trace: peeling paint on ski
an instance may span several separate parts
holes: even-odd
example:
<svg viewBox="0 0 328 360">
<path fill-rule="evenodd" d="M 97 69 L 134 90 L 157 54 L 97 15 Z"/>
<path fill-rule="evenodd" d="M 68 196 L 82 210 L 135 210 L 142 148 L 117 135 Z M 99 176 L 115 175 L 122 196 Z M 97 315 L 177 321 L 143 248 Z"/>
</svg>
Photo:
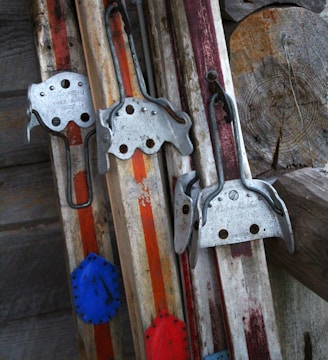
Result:
<svg viewBox="0 0 328 360">
<path fill-rule="evenodd" d="M 165 1 L 166 7 L 163 13 L 169 8 L 168 16 L 173 24 L 172 29 L 175 46 L 178 50 L 180 83 L 184 93 L 183 97 L 193 119 L 193 133 L 195 141 L 195 160 L 196 168 L 200 170 L 200 179 L 204 187 L 217 182 L 217 178 L 212 154 L 209 148 L 210 140 L 206 118 L 208 114 L 208 103 L 210 95 L 205 77 L 208 70 L 217 70 L 220 82 L 234 100 L 234 95 L 219 6 L 217 0 L 199 0 L 193 1 L 177 0 L 173 2 Z M 262 240 L 257 240 L 247 244 L 230 246 L 223 246 L 215 248 L 217 271 L 217 283 L 220 288 L 216 295 L 221 298 L 223 314 L 226 325 L 227 341 L 230 351 L 230 357 L 238 359 L 257 359 L 268 355 L 272 360 L 281 358 L 280 346 L 278 338 L 267 268 Z M 223 155 L 225 179 L 227 180 L 239 178 L 235 148 L 231 125 L 224 122 L 222 111 L 217 111 L 217 118 Z M 193 274 L 193 280 L 202 279 L 207 269 L 197 270 L 198 264 Z M 242 151 L 246 176 L 251 177 L 244 148 Z M 200 339 L 204 339 L 204 334 L 200 329 Z M 148 0 L 148 6 L 153 6 L 152 1 Z M 195 299 L 202 294 L 194 293 Z M 166 88 L 166 93 L 170 93 L 170 89 Z M 260 348 L 256 349 L 256 340 Z M 205 337 L 210 342 L 214 340 Z M 209 320 L 203 317 L 203 321 Z M 196 308 L 196 312 L 201 310 Z"/>
<path fill-rule="evenodd" d="M 70 208 L 67 203 L 66 196 L 66 165 L 63 141 L 55 137 L 51 137 L 51 144 L 53 155 L 54 169 L 59 196 L 61 214 L 68 257 L 69 268 L 71 272 L 82 259 L 90 252 L 100 252 L 111 259 L 112 255 L 109 239 L 109 231 L 106 221 L 106 210 L 103 197 L 99 183 L 100 179 L 95 175 L 92 180 L 94 187 L 94 200 L 91 206 L 76 210 Z M 62 0 L 30 1 L 31 16 L 35 29 L 36 46 L 39 58 L 41 76 L 43 80 L 60 71 L 76 71 L 80 73 L 85 73 L 85 65 L 74 15 L 73 4 Z M 118 355 L 121 350 L 118 341 L 114 350 L 112 335 L 109 324 L 105 324 L 92 326 L 76 319 L 81 356 L 100 360 L 114 359 L 114 353 Z M 88 197 L 88 189 L 82 149 L 83 139 L 86 133 L 71 121 L 66 128 L 66 136 L 68 140 L 72 157 L 73 174 L 73 186 L 76 203 L 83 203 Z"/>
<path fill-rule="evenodd" d="M 106 175 L 108 190 L 110 196 L 117 240 L 134 339 L 136 358 L 141 359 L 147 359 L 144 333 L 154 319 L 164 311 L 169 314 L 174 314 L 178 319 L 183 320 L 182 298 L 179 285 L 178 272 L 173 246 L 170 219 L 166 194 L 166 185 L 163 181 L 161 162 L 158 155 L 145 155 L 138 149 L 129 160 L 119 160 L 110 154 L 110 169 Z M 77 1 L 77 9 L 82 37 L 87 63 L 90 84 L 92 91 L 95 109 L 104 109 L 109 107 L 119 100 L 118 88 L 111 54 L 105 29 L 105 11 L 104 2 L 100 0 Z M 113 41 L 117 54 L 125 96 L 142 97 L 138 84 L 125 32 L 118 12 L 113 12 L 110 17 L 110 25 Z M 180 348 L 185 348 L 185 344 L 176 344 Z M 175 358 L 173 353 L 167 358 Z M 106 1 L 105 5 L 115 3 Z"/>
</svg>

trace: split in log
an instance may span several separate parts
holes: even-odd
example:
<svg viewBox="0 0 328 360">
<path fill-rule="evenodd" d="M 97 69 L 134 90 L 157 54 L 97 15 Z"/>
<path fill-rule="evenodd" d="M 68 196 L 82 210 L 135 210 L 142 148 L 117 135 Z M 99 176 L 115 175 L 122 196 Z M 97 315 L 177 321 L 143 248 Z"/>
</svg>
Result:
<svg viewBox="0 0 328 360">
<path fill-rule="evenodd" d="M 295 241 L 295 254 L 289 254 L 282 240 L 274 239 L 267 239 L 265 242 L 266 252 L 269 259 L 282 266 L 292 275 L 301 282 L 328 302 L 328 173 L 322 170 L 310 168 L 303 169 L 294 171 L 282 176 L 276 181 L 274 185 L 280 195 L 285 202 L 289 213 L 293 229 Z"/>
<path fill-rule="evenodd" d="M 232 35 L 230 43 L 230 59 L 239 113 L 246 147 L 253 177 L 267 176 L 270 172 L 285 169 L 294 170 L 304 167 L 324 167 L 328 157 L 328 54 L 326 43 L 328 36 L 328 24 L 317 14 L 302 8 L 290 7 L 288 8 L 270 8 L 251 15 L 240 24 Z"/>
<path fill-rule="evenodd" d="M 324 9 L 326 1 L 324 0 L 265 0 L 246 0 L 242 1 L 238 0 L 220 0 L 220 5 L 223 13 L 223 17 L 227 19 L 232 21 L 239 22 L 247 16 L 262 8 L 266 6 L 279 4 L 286 5 L 293 5 L 300 6 L 317 13 L 321 12 Z"/>
</svg>

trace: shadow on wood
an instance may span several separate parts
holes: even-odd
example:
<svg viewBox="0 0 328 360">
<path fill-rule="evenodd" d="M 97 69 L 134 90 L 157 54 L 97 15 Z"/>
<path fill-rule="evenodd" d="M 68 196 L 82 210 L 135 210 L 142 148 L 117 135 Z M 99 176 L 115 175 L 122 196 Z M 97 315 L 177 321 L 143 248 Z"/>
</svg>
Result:
<svg viewBox="0 0 328 360">
<path fill-rule="evenodd" d="M 285 245 L 281 239 L 269 239 L 265 241 L 265 247 L 268 258 L 276 263 L 284 266 L 288 272 L 305 285 L 328 302 L 328 174 L 322 170 L 310 168 L 305 168 L 283 175 L 277 180 L 274 185 L 280 195 L 285 202 L 289 213 L 294 233 L 295 243 L 295 253 L 291 254 L 287 252 Z"/>
</svg>

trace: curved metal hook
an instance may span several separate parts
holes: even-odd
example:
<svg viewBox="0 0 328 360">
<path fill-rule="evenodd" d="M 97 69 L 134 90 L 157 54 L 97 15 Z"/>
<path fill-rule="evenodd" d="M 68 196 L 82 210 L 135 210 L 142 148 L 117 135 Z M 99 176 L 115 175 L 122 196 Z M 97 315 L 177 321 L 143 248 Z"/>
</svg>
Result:
<svg viewBox="0 0 328 360">
<path fill-rule="evenodd" d="M 250 185 L 247 181 L 248 181 L 245 176 L 241 142 L 239 124 L 236 115 L 234 103 L 231 98 L 223 89 L 217 80 L 218 76 L 217 71 L 211 70 L 206 74 L 206 78 L 210 85 L 210 89 L 213 94 L 210 100 L 209 109 L 210 116 L 209 117 L 210 130 L 212 134 L 214 153 L 216 165 L 216 168 L 219 180 L 217 189 L 210 194 L 209 194 L 204 203 L 202 211 L 203 221 L 203 225 L 205 225 L 207 218 L 207 210 L 212 199 L 216 197 L 222 190 L 224 183 L 224 178 L 219 139 L 214 107 L 217 100 L 223 101 L 223 107 L 226 113 L 226 122 L 232 122 L 233 126 L 233 130 L 239 166 L 240 179 L 244 187 L 249 190 L 257 193 L 264 198 L 275 212 L 283 216 L 284 212 L 279 202 L 274 197 L 272 198 L 260 189 Z"/>
<path fill-rule="evenodd" d="M 134 66 L 139 87 L 141 93 L 144 98 L 152 102 L 165 109 L 172 117 L 176 121 L 185 125 L 186 120 L 177 113 L 166 99 L 152 97 L 147 92 L 146 87 L 137 56 L 129 21 L 128 15 L 125 7 L 121 1 L 117 1 L 116 3 L 109 6 L 105 11 L 105 17 L 106 31 L 110 49 L 111 52 L 120 94 L 120 100 L 118 104 L 114 106 L 110 114 L 109 115 L 108 122 L 111 128 L 113 124 L 113 118 L 117 111 L 121 109 L 123 105 L 125 97 L 123 83 L 119 65 L 118 59 L 113 41 L 113 37 L 111 32 L 109 19 L 111 14 L 114 10 L 118 10 L 121 14 L 128 40 L 132 59 Z"/>
<path fill-rule="evenodd" d="M 69 141 L 66 136 L 59 132 L 56 132 L 46 126 L 42 120 L 42 119 L 37 111 L 32 109 L 31 112 L 36 118 L 41 126 L 53 135 L 59 137 L 64 141 L 67 173 L 67 182 L 66 195 L 67 201 L 70 207 L 74 209 L 78 209 L 85 208 L 91 205 L 93 198 L 92 185 L 90 165 L 89 152 L 89 146 L 90 138 L 96 133 L 95 129 L 91 130 L 86 136 L 83 149 L 85 166 L 86 176 L 88 191 L 88 198 L 86 202 L 80 203 L 74 203 L 73 198 L 72 172 L 71 158 Z"/>
</svg>

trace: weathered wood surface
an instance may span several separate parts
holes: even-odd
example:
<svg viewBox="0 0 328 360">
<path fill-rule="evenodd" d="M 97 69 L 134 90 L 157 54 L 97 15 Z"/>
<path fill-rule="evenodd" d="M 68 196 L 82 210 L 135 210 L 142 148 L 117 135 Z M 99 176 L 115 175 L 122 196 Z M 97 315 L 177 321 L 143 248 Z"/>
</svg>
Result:
<svg viewBox="0 0 328 360">
<path fill-rule="evenodd" d="M 36 226 L 25 227 L 24 234 L 20 229 L 16 229 L 0 232 L 0 258 L 1 266 L 7 271 L 2 271 L 1 276 L 0 321 L 1 324 L 14 320 L 18 321 L 25 318 L 58 311 L 62 311 L 70 308 L 70 301 L 69 290 L 66 273 L 65 260 L 65 256 L 60 225 L 56 222 L 45 224 L 39 224 Z M 52 260 L 55 253 L 56 261 Z"/>
<path fill-rule="evenodd" d="M 108 198 L 104 189 L 104 178 L 98 174 L 96 164 L 92 163 L 92 184 L 93 200 L 91 205 L 77 210 L 70 207 L 67 202 L 66 193 L 67 184 L 65 150 L 62 139 L 52 135 L 51 140 L 51 149 L 56 186 L 59 197 L 60 211 L 67 253 L 68 269 L 70 274 L 77 266 L 91 251 L 114 263 L 113 245 L 115 246 L 109 235 L 109 223 Z M 77 23 L 74 1 L 45 1 L 30 0 L 30 13 L 34 31 L 36 48 L 40 66 L 41 79 L 45 80 L 59 71 L 72 71 L 86 75 L 86 70 L 81 41 Z M 129 337 L 129 322 L 121 323 L 120 313 L 109 322 L 93 326 L 84 322 L 75 315 L 77 334 L 81 356 L 89 359 L 116 358 L 120 359 L 129 356 L 125 351 L 131 349 L 123 348 L 123 326 L 127 337 Z M 64 133 L 68 140 L 72 161 L 72 171 L 74 202 L 81 203 L 86 201 L 86 195 L 89 189 L 86 180 L 86 167 L 84 161 L 84 141 L 87 135 L 92 129 L 81 129 L 75 124 L 71 122 L 66 128 Z M 96 156 L 95 136 L 89 149 L 91 158 L 95 160 Z M 122 297 L 125 291 L 121 291 Z"/>
<path fill-rule="evenodd" d="M 51 313 L 41 314 L 37 316 L 29 318 L 28 317 L 0 325 L 0 358 L 4 360 L 33 359 L 38 360 L 48 359 L 49 360 L 80 360 L 76 346 L 76 340 L 73 335 L 75 330 L 70 311 L 65 310 Z M 32 294 L 30 300 L 33 299 Z"/>
<path fill-rule="evenodd" d="M 53 193 L 54 185 L 51 170 L 49 163 L 45 163 L 0 169 L 0 230 L 5 229 L 11 229 L 41 222 L 42 223 L 58 220 L 58 212 L 56 202 L 56 198 Z"/>
<path fill-rule="evenodd" d="M 211 354 L 227 349 L 226 337 L 224 331 L 224 324 L 220 299 L 215 255 L 212 249 L 202 249 L 199 253 L 196 269 L 192 269 L 189 260 L 189 252 L 187 251 L 179 257 L 181 278 L 185 301 L 185 312 L 189 329 L 193 360 L 201 359 Z M 176 51 L 172 35 L 172 15 L 166 5 L 165 1 L 158 1 L 148 0 L 146 6 L 149 20 L 148 25 L 150 36 L 153 63 L 158 95 L 167 99 L 178 109 L 187 105 L 182 103 L 184 95 L 180 86 L 179 71 L 176 66 Z M 173 196 L 176 180 L 179 176 L 192 170 L 190 157 L 182 157 L 172 144 L 165 144 L 165 154 L 168 174 L 170 181 L 171 195 Z"/>
<path fill-rule="evenodd" d="M 78 359 L 78 354 L 66 273 L 64 244 L 60 226 L 48 149 L 47 134 L 41 131 L 35 131 L 32 144 L 25 144 L 25 122 L 27 99 L 27 87 L 29 83 L 39 81 L 39 76 L 26 0 L 15 0 L 10 2 L 0 1 L 0 162 L 0 284 L 1 288 L 0 305 L 0 358 L 8 360 L 25 359 Z"/>
<path fill-rule="evenodd" d="M 42 131 L 35 131 L 32 142 L 29 144 L 26 143 L 26 107 L 27 101 L 26 96 L 3 98 L 1 100 L 1 92 L 0 94 L 0 168 L 43 162 L 49 162 L 49 152 L 48 135 L 42 128 Z"/>
<path fill-rule="evenodd" d="M 246 0 L 242 1 L 238 0 L 220 0 L 221 8 L 223 12 L 225 18 L 232 20 L 237 22 L 242 20 L 242 19 L 265 6 L 281 4 L 279 5 L 291 5 L 300 6 L 317 13 L 321 12 L 324 9 L 326 2 L 325 0 Z"/>
<path fill-rule="evenodd" d="M 287 169 L 291 170 L 306 166 L 313 167 L 322 167 L 326 164 L 328 156 L 328 110 L 327 103 L 328 81 L 327 73 L 328 63 L 328 49 L 326 45 L 328 34 L 328 24 L 317 14 L 301 8 L 270 8 L 250 16 L 242 22 L 231 36 L 230 45 L 230 55 L 233 77 L 243 133 L 253 177 L 261 175 L 265 177 L 278 170 Z"/>
<path fill-rule="evenodd" d="M 211 96 L 205 78 L 207 71 L 216 70 L 219 75 L 219 80 L 233 99 L 234 94 L 220 15 L 220 9 L 217 1 L 181 1 L 170 2 L 171 18 L 173 25 L 173 37 L 176 41 L 177 55 L 181 77 L 181 86 L 188 109 L 193 121 L 192 129 L 195 147 L 195 165 L 199 173 L 202 186 L 208 186 L 217 182 L 217 177 L 213 159 L 210 136 L 207 123 L 208 109 L 208 102 Z M 215 247 L 216 263 L 218 270 L 218 281 L 221 287 L 221 296 L 230 353 L 237 358 L 251 359 L 268 358 L 280 359 L 280 348 L 274 312 L 263 244 L 262 239 L 241 245 Z M 238 177 L 238 171 L 233 144 L 231 124 L 227 124 L 221 112 L 217 118 L 222 148 L 226 179 L 233 179 Z M 244 157 L 246 171 L 249 176 L 248 168 Z"/>
<path fill-rule="evenodd" d="M 327 359 L 328 347 L 328 337 L 327 333 L 328 325 L 328 303 L 320 297 L 297 281 L 280 266 L 268 260 L 268 264 L 276 316 L 278 325 L 279 334 L 281 341 L 282 355 L 282 359 L 287 360 L 291 359 L 304 360 L 323 360 Z"/>
<path fill-rule="evenodd" d="M 31 31 L 31 24 L 28 16 L 26 0 L 16 0 L 11 2 L 1 2 L 0 9 L 0 42 L 1 46 L 0 59 L 0 95 L 8 94 L 19 91 L 25 91 L 30 82 L 35 81 L 38 77 L 37 63 L 33 46 L 33 39 Z"/>
<path fill-rule="evenodd" d="M 165 310 L 183 320 L 183 310 L 178 271 L 173 246 L 168 202 L 166 196 L 166 185 L 163 180 L 160 154 L 146 156 L 138 149 L 131 158 L 123 161 L 111 156 L 110 161 L 110 168 L 106 176 L 111 203 L 124 282 L 133 332 L 136 355 L 137 359 L 146 359 L 144 331 L 150 326 L 154 318 L 158 316 L 161 310 Z M 80 28 L 95 109 L 105 109 L 112 105 L 119 100 L 118 86 L 104 23 L 105 8 L 102 0 L 76 2 Z M 123 83 L 125 95 L 142 98 L 133 66 L 130 52 L 119 15 L 114 13 L 110 20 L 110 26 L 114 26 L 113 35 L 115 46 L 120 49 L 119 55 L 120 71 L 124 74 Z"/>
<path fill-rule="evenodd" d="M 317 169 L 305 168 L 304 169 L 291 172 L 280 177 L 274 184 L 278 192 L 285 202 L 289 212 L 294 234 L 295 242 L 295 254 L 289 254 L 286 250 L 284 243 L 279 239 L 271 239 L 266 241 L 266 252 L 270 259 L 283 266 L 289 273 L 328 302 L 328 174 Z"/>
</svg>

